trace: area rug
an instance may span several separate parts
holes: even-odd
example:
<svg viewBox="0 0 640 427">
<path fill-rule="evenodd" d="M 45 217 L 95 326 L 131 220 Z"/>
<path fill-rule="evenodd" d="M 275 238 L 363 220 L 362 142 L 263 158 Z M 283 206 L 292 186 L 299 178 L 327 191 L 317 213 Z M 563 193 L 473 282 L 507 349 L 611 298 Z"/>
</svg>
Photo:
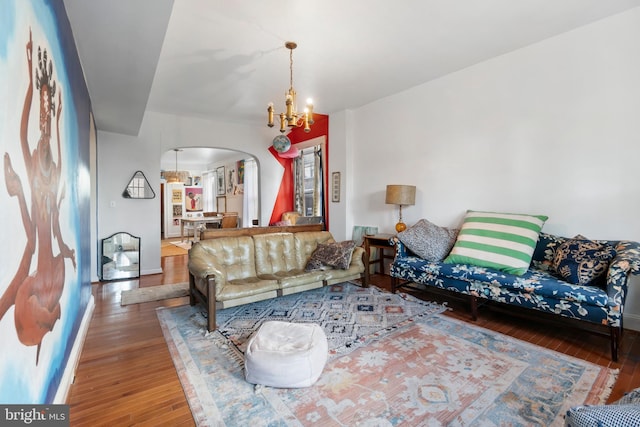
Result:
<svg viewBox="0 0 640 427">
<path fill-rule="evenodd" d="M 191 248 L 191 241 L 187 240 L 182 242 L 180 241 L 174 241 L 170 242 L 171 244 L 183 249 L 188 250 Z"/>
<path fill-rule="evenodd" d="M 206 320 L 197 307 L 184 306 L 157 311 L 167 343 L 197 425 L 353 426 L 480 425 L 494 426 L 563 425 L 563 415 L 569 407 L 579 404 L 596 404 L 605 402 L 618 372 L 452 319 L 427 309 L 422 315 L 406 318 L 393 325 L 389 325 L 351 343 L 338 340 L 330 344 L 331 357 L 317 383 L 313 387 L 298 389 L 277 389 L 249 384 L 244 380 L 242 342 L 246 334 L 241 328 L 226 332 L 228 339 L 221 332 L 205 333 Z M 404 295 L 403 302 L 415 302 L 411 297 Z"/>
<path fill-rule="evenodd" d="M 188 248 L 183 248 L 173 244 L 167 241 L 162 241 L 161 246 L 161 257 L 186 255 L 188 252 Z"/>
<path fill-rule="evenodd" d="M 316 323 L 322 326 L 327 336 L 330 352 L 329 357 L 350 351 L 385 333 L 409 320 L 442 312 L 447 308 L 443 305 L 423 301 L 407 294 L 399 293 L 393 294 L 372 286 L 364 288 L 359 285 L 347 282 L 280 297 L 218 311 L 217 322 L 218 331 L 244 353 L 246 343 L 252 334 L 267 320 L 294 322 Z"/>
<path fill-rule="evenodd" d="M 188 296 L 189 294 L 189 285 L 187 281 L 182 283 L 171 284 L 147 287 L 121 291 L 121 305 L 123 306 L 140 303 L 167 299 Z"/>
</svg>

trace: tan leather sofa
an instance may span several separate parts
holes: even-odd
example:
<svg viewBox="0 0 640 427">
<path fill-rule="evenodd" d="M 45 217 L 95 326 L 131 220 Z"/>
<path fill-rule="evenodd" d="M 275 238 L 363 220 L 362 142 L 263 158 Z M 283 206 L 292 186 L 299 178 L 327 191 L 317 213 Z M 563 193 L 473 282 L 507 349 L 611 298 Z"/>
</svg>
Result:
<svg viewBox="0 0 640 427">
<path fill-rule="evenodd" d="M 190 290 L 190 304 L 195 305 L 198 300 L 204 304 L 208 313 L 208 331 L 216 330 L 216 310 L 295 293 L 362 277 L 364 270 L 364 249 L 358 246 L 353 251 L 349 268 L 344 270 L 331 268 L 321 270 L 306 272 L 305 267 L 309 259 L 319 243 L 335 242 L 330 232 L 326 231 L 317 232 L 273 233 L 248 236 L 226 237 L 204 240 L 195 243 L 189 251 L 188 261 Z"/>
</svg>

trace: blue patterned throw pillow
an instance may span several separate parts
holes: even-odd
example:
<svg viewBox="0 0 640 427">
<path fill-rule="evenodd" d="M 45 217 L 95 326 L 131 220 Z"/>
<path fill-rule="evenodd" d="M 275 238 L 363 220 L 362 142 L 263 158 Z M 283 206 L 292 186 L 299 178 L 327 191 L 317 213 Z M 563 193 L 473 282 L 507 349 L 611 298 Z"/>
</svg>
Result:
<svg viewBox="0 0 640 427">
<path fill-rule="evenodd" d="M 573 284 L 585 285 L 604 286 L 606 279 L 606 274 L 610 262 L 616 254 L 615 248 L 595 241 L 584 239 L 570 239 L 558 246 L 551 267 L 552 273 L 563 280 Z"/>
</svg>

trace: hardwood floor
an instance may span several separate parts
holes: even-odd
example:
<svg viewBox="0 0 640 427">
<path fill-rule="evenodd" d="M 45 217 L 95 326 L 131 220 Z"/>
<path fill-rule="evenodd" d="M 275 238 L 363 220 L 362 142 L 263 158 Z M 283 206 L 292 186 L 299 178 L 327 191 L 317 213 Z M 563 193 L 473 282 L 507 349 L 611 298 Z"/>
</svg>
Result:
<svg viewBox="0 0 640 427">
<path fill-rule="evenodd" d="M 156 307 L 188 304 L 188 297 L 120 307 L 120 291 L 127 289 L 188 281 L 187 255 L 162 257 L 163 274 L 144 276 L 138 280 L 93 284 L 93 291 L 96 306 L 68 401 L 70 405 L 70 422 L 72 426 L 124 425 L 181 426 L 195 425 L 161 330 L 155 311 Z M 478 320 L 474 324 L 604 366 L 620 369 L 620 374 L 608 401 L 617 400 L 624 392 L 640 386 L 640 333 L 626 330 L 622 338 L 619 360 L 616 364 L 610 361 L 608 336 L 603 336 L 571 328 L 562 328 L 535 320 L 519 318 L 481 306 Z M 415 295 L 427 300 L 447 302 L 450 308 L 446 315 L 472 323 L 466 302 L 434 293 L 422 292 Z M 375 275 L 371 277 L 372 283 L 382 288 L 390 289 L 389 276 Z"/>
</svg>

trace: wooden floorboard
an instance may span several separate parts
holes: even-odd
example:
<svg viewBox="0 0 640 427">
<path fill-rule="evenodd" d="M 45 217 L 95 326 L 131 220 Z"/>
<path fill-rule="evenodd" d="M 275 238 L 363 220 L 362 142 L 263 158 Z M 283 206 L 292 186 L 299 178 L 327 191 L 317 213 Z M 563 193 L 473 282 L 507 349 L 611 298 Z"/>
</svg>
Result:
<svg viewBox="0 0 640 427">
<path fill-rule="evenodd" d="M 73 384 L 68 397 L 70 408 L 70 422 L 72 426 L 126 426 L 138 425 L 161 426 L 193 426 L 194 422 L 161 330 L 156 314 L 156 308 L 188 304 L 188 297 L 120 307 L 120 294 L 122 290 L 188 281 L 187 255 L 162 257 L 162 274 L 150 275 L 134 280 L 100 283 L 91 285 L 96 304 Z M 431 292 L 411 292 L 422 299 L 446 303 L 451 308 L 446 315 L 594 363 L 621 370 L 608 401 L 619 399 L 624 392 L 640 386 L 640 333 L 626 330 L 622 337 L 618 362 L 610 362 L 609 337 L 570 327 L 564 328 L 530 319 L 525 319 L 485 306 L 479 307 L 479 316 L 476 322 L 471 321 L 466 301 Z M 384 289 L 390 289 L 389 276 L 372 275 L 372 284 Z"/>
</svg>

